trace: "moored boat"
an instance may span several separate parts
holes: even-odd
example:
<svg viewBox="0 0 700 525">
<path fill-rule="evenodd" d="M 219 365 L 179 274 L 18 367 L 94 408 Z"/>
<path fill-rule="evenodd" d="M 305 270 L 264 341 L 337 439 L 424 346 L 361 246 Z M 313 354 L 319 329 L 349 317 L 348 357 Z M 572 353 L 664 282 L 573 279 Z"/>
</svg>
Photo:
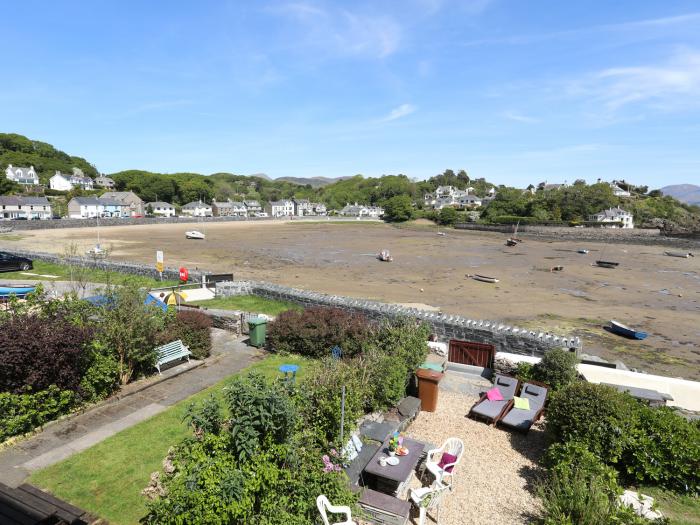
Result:
<svg viewBox="0 0 700 525">
<path fill-rule="evenodd" d="M 508 238 L 506 241 L 506 246 L 511 246 L 509 247 L 515 246 L 518 244 L 518 240 L 512 238 Z"/>
<path fill-rule="evenodd" d="M 185 233 L 186 239 L 204 240 L 205 238 L 205 234 L 201 232 L 196 230 L 191 230 L 193 231 L 188 231 Z"/>
<path fill-rule="evenodd" d="M 493 283 L 498 283 L 500 280 L 494 277 L 486 276 L 478 274 L 470 274 L 466 276 L 482 282 Z"/>
<path fill-rule="evenodd" d="M 6 298 L 12 295 L 16 295 L 18 297 L 23 297 L 30 293 L 35 292 L 35 287 L 19 286 L 0 286 L 0 298 Z"/>
<path fill-rule="evenodd" d="M 681 258 L 685 258 L 694 257 L 694 254 L 690 252 L 683 252 L 665 251 L 664 254 L 668 256 Z"/>
<path fill-rule="evenodd" d="M 587 249 L 580 249 L 576 251 L 580 254 L 588 254 L 589 252 L 589 250 Z"/>
<path fill-rule="evenodd" d="M 558 265 L 559 266 L 555 266 L 550 269 L 550 272 L 555 272 L 562 271 L 564 270 L 564 266 Z"/>
<path fill-rule="evenodd" d="M 378 258 L 380 261 L 387 262 L 392 262 L 393 258 L 388 250 L 381 250 L 379 254 L 378 253 Z"/>
<path fill-rule="evenodd" d="M 607 261 L 601 260 L 597 260 L 596 263 L 597 266 L 607 268 L 613 269 L 618 267 L 620 263 L 618 262 Z"/>
<path fill-rule="evenodd" d="M 610 326 L 609 328 L 611 332 L 630 338 L 641 340 L 646 338 L 648 334 L 645 332 L 634 329 L 614 320 L 610 320 Z"/>
</svg>

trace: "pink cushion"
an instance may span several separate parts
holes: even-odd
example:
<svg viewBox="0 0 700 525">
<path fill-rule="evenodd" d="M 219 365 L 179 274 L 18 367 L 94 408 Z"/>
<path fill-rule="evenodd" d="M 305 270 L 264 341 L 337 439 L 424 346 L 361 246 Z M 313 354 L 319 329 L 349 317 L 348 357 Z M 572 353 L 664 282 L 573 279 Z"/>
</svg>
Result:
<svg viewBox="0 0 700 525">
<path fill-rule="evenodd" d="M 487 398 L 492 401 L 500 401 L 504 399 L 500 391 L 497 387 L 493 387 L 493 388 L 487 391 L 486 394 Z"/>
<path fill-rule="evenodd" d="M 439 467 L 450 473 L 452 472 L 453 466 L 449 466 L 449 467 L 445 469 L 445 465 L 448 465 L 456 462 L 457 456 L 447 453 L 443 453 L 440 461 L 438 464 Z"/>
</svg>

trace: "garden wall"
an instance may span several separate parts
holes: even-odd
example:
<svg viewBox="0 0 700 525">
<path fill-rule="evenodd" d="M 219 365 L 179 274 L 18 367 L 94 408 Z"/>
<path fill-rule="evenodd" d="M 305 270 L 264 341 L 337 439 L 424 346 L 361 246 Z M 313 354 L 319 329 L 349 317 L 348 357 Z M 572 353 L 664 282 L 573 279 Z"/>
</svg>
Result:
<svg viewBox="0 0 700 525">
<path fill-rule="evenodd" d="M 428 323 L 440 340 L 458 339 L 493 344 L 497 350 L 523 355 L 542 356 L 546 350 L 553 348 L 568 348 L 580 352 L 582 345 L 579 337 L 563 337 L 545 333 L 534 332 L 505 325 L 496 321 L 468 319 L 457 315 L 450 315 L 361 299 L 311 292 L 268 283 L 252 281 L 217 282 L 216 291 L 217 296 L 255 295 L 272 299 L 294 302 L 305 307 L 320 306 L 335 307 L 359 312 L 372 319 L 379 320 L 389 317 L 409 316 Z"/>
</svg>

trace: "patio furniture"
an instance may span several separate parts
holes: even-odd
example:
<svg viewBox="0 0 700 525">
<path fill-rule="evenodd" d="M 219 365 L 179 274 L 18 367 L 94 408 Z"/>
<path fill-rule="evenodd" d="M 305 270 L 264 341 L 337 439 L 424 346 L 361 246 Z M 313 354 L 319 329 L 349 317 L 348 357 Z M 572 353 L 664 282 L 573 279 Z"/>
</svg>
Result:
<svg viewBox="0 0 700 525">
<path fill-rule="evenodd" d="M 495 424 L 507 411 L 512 405 L 512 401 L 520 381 L 514 377 L 498 374 L 495 377 L 494 388 L 498 389 L 503 399 L 501 400 L 490 400 L 486 392 L 472 407 L 469 412 L 469 416 L 483 419 L 488 423 Z"/>
<path fill-rule="evenodd" d="M 426 468 L 435 478 L 437 482 L 443 484 L 445 477 L 450 476 L 450 482 L 452 483 L 454 479 L 454 471 L 461 458 L 464 451 L 464 445 L 461 439 L 455 437 L 451 437 L 446 440 L 440 448 L 433 449 L 428 452 L 426 460 Z M 443 455 L 448 454 L 457 458 L 449 462 L 443 461 Z M 440 454 L 440 460 L 436 460 L 437 454 Z"/>
<path fill-rule="evenodd" d="M 527 432 L 535 421 L 541 417 L 544 411 L 544 407 L 549 389 L 546 385 L 533 382 L 528 382 L 522 386 L 520 397 L 529 400 L 529 409 L 521 409 L 513 407 L 500 419 L 499 424 L 520 431 Z"/>
<path fill-rule="evenodd" d="M 424 487 L 417 489 L 411 489 L 410 496 L 410 500 L 419 510 L 419 525 L 423 525 L 426 523 L 427 511 L 437 509 L 435 522 L 439 525 L 439 516 L 440 504 L 443 497 L 450 488 L 450 487 L 437 481 L 430 487 Z"/>
<path fill-rule="evenodd" d="M 351 509 L 347 506 L 337 506 L 331 505 L 329 501 L 325 495 L 319 495 L 316 500 L 317 506 L 322 518 L 324 525 L 358 525 L 352 520 Z M 345 514 L 346 518 L 344 521 L 331 523 L 328 518 L 328 513 L 339 514 Z"/>
<path fill-rule="evenodd" d="M 156 348 L 157 358 L 155 366 L 160 374 L 161 372 L 161 365 L 187 357 L 188 362 L 191 354 L 188 347 L 184 345 L 181 340 L 177 340 Z"/>
<path fill-rule="evenodd" d="M 367 488 L 363 492 L 359 500 L 359 504 L 367 515 L 362 517 L 364 521 L 368 521 L 377 525 L 406 525 L 410 516 L 411 503 L 386 494 Z"/>
<path fill-rule="evenodd" d="M 403 438 L 403 444 L 409 451 L 408 455 L 404 456 L 396 456 L 399 460 L 398 465 L 391 465 L 381 466 L 379 458 L 383 456 L 389 457 L 388 448 L 388 438 L 382 445 L 367 464 L 363 471 L 364 484 L 378 491 L 395 496 L 403 493 L 407 485 L 411 475 L 421 458 L 423 454 L 424 443 L 408 438 Z"/>
</svg>

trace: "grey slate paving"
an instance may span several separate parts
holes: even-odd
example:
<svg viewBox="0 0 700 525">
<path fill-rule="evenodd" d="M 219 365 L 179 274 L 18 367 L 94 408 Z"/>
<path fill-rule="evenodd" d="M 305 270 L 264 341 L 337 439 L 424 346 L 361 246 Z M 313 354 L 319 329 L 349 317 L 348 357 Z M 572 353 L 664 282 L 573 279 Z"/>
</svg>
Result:
<svg viewBox="0 0 700 525">
<path fill-rule="evenodd" d="M 213 355 L 203 365 L 129 396 L 106 403 L 74 417 L 48 426 L 45 430 L 0 452 L 0 481 L 14 488 L 24 482 L 32 471 L 51 465 L 100 442 L 106 438 L 149 418 L 182 400 L 214 384 L 251 364 L 264 356 L 264 351 L 246 345 L 230 333 L 214 329 L 213 334 Z"/>
</svg>

